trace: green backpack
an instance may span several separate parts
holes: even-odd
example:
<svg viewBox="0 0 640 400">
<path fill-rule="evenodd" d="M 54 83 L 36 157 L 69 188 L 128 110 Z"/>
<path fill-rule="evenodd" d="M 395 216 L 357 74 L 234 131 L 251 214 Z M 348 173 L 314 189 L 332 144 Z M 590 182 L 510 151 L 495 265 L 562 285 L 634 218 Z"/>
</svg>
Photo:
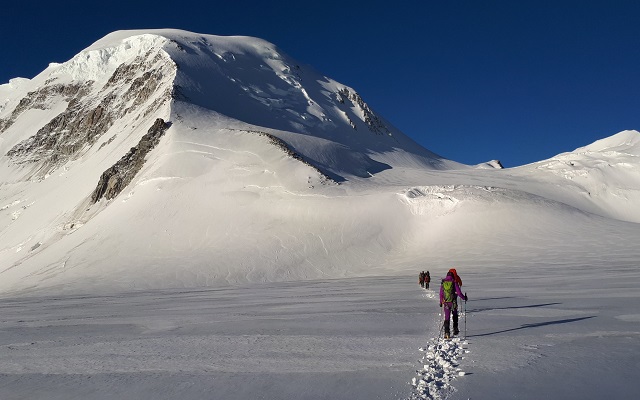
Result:
<svg viewBox="0 0 640 400">
<path fill-rule="evenodd" d="M 445 280 L 442 283 L 443 290 L 444 294 L 444 302 L 449 303 L 453 302 L 455 299 L 455 286 L 453 281 L 449 281 Z"/>
</svg>

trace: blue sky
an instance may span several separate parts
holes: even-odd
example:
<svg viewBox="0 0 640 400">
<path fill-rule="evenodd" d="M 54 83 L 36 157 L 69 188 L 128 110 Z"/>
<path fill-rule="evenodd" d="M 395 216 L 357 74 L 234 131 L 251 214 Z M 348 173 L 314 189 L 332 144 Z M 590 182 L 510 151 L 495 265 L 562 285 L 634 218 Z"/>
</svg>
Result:
<svg viewBox="0 0 640 400">
<path fill-rule="evenodd" d="M 384 1 L 206 1 L 120 1 L 98 2 L 63 0 L 56 2 L 13 2 L 2 6 L 0 80 L 4 84 L 12 77 L 33 77 L 51 62 L 63 62 L 108 33 L 119 29 L 175 28 L 210 34 L 257 36 L 272 42 L 300 62 L 311 65 L 324 74 L 356 89 L 373 109 L 425 147 L 448 158 L 471 165 L 498 158 L 508 167 L 534 162 L 576 148 L 626 129 L 640 130 L 640 1 L 617 0 L 495 1 L 490 0 Z"/>
</svg>

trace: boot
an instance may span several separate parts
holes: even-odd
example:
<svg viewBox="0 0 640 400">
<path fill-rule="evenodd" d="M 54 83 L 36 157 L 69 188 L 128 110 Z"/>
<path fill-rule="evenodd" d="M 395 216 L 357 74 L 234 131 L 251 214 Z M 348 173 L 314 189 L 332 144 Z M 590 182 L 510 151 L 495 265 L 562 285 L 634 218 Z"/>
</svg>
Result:
<svg viewBox="0 0 640 400">
<path fill-rule="evenodd" d="M 450 337 L 450 320 L 446 319 L 448 320 L 444 320 L 444 339 L 449 339 Z"/>
</svg>

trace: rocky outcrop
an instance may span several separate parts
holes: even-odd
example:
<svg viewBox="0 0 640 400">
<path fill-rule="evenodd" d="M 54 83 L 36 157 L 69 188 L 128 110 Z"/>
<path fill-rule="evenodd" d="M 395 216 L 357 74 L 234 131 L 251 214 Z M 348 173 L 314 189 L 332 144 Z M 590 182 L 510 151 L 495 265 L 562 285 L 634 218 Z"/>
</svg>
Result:
<svg viewBox="0 0 640 400">
<path fill-rule="evenodd" d="M 116 197 L 132 181 L 135 176 L 142 168 L 144 164 L 146 155 L 157 146 L 161 138 L 169 127 L 170 123 L 166 122 L 162 119 L 158 118 L 136 146 L 130 149 L 128 153 L 124 156 L 115 164 L 104 172 L 101 176 L 97 186 L 91 196 L 91 202 L 95 203 L 104 198 L 108 200 Z"/>
<path fill-rule="evenodd" d="M 371 132 L 380 135 L 387 135 L 391 136 L 391 132 L 378 116 L 376 116 L 366 103 L 363 100 L 358 93 L 350 91 L 346 88 L 343 88 L 337 92 L 336 97 L 339 103 L 343 104 L 347 101 L 351 102 L 353 106 L 360 110 L 362 114 L 363 120 Z M 354 129 L 358 129 L 346 112 L 345 114 L 349 123 Z"/>
<path fill-rule="evenodd" d="M 0 119 L 0 134 L 11 126 L 19 115 L 27 109 L 34 109 L 45 110 L 49 108 L 50 103 L 55 97 L 60 96 L 65 101 L 72 103 L 87 94 L 93 85 L 94 81 L 89 81 L 84 83 L 66 84 L 50 84 L 29 93 L 23 98 L 20 101 L 16 107 L 8 117 L 4 119 Z"/>
<path fill-rule="evenodd" d="M 32 136 L 14 146 L 6 154 L 17 164 L 39 163 L 39 174 L 45 174 L 70 160 L 79 156 L 83 150 L 91 147 L 112 127 L 117 120 L 128 114 L 137 114 L 139 118 L 145 118 L 158 110 L 163 103 L 171 99 L 172 89 L 171 85 L 162 85 L 167 74 L 175 73 L 175 64 L 166 62 L 161 53 L 153 54 L 149 52 L 117 67 L 101 90 L 90 90 L 96 85 L 93 81 L 75 85 L 50 85 L 29 94 L 22 100 L 6 121 L 0 121 L 0 129 L 9 127 L 18 115 L 27 109 L 46 107 L 47 100 L 55 95 L 63 96 L 68 102 L 67 108 L 41 128 Z M 152 96 L 156 99 L 150 104 L 145 104 Z M 165 90 L 160 95 L 156 94 L 160 90 Z"/>
<path fill-rule="evenodd" d="M 113 113 L 109 112 L 107 106 L 102 104 L 86 111 L 81 102 L 71 102 L 66 110 L 54 118 L 38 131 L 35 135 L 13 147 L 7 154 L 18 164 L 43 161 L 53 165 L 67 160 L 84 146 L 93 144 L 97 139 L 110 128 L 114 120 Z"/>
</svg>

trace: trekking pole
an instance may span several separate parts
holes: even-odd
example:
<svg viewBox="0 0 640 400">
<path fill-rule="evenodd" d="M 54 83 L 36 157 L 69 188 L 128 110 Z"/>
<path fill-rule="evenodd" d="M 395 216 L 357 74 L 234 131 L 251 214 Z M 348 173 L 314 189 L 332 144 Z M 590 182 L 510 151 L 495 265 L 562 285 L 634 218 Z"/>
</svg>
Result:
<svg viewBox="0 0 640 400">
<path fill-rule="evenodd" d="M 465 294 L 464 311 L 464 338 L 466 341 L 467 333 L 467 323 L 466 325 L 467 316 L 466 301 L 467 303 L 466 297 L 467 299 L 466 291 Z"/>
<path fill-rule="evenodd" d="M 439 334 L 437 340 L 439 342 L 443 334 L 444 326 L 444 310 L 441 305 L 441 314 L 443 315 L 443 319 L 441 320 L 440 321 L 440 325 Z"/>
</svg>

